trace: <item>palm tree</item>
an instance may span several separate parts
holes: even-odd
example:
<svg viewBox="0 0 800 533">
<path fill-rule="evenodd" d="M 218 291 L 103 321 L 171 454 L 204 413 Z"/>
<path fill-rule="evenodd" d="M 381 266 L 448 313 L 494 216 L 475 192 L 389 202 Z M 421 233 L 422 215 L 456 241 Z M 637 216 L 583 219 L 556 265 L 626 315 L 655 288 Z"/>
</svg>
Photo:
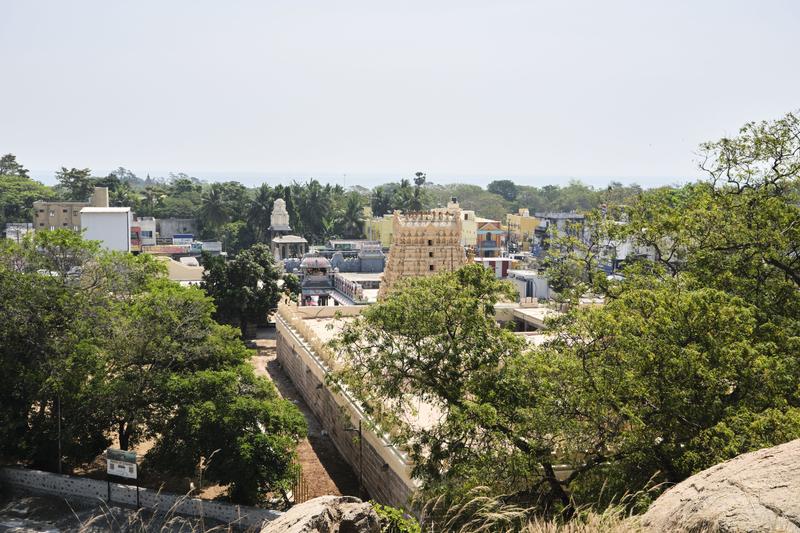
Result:
<svg viewBox="0 0 800 533">
<path fill-rule="evenodd" d="M 404 212 L 413 211 L 413 201 L 414 201 L 412 188 L 409 179 L 402 179 L 398 187 L 395 189 L 393 197 L 393 203 L 395 207 L 404 211 Z"/>
<path fill-rule="evenodd" d="M 202 193 L 202 203 L 199 212 L 199 214 L 204 224 L 211 228 L 217 228 L 228 220 L 229 216 L 226 208 L 222 189 L 219 184 L 213 183 Z"/>
<path fill-rule="evenodd" d="M 321 237 L 323 241 L 326 241 L 333 238 L 337 238 L 336 231 L 337 221 L 329 217 L 325 217 L 321 219 Z"/>
<path fill-rule="evenodd" d="M 270 219 L 274 201 L 273 189 L 268 184 L 262 184 L 257 190 L 248 213 L 247 222 L 251 229 L 255 238 L 256 242 L 265 242 L 270 223 Z"/>
<path fill-rule="evenodd" d="M 414 211 L 420 211 L 422 208 L 422 187 L 425 183 L 426 179 L 426 174 L 422 172 L 418 172 L 415 174 L 414 183 L 415 185 L 414 192 L 410 207 Z"/>
<path fill-rule="evenodd" d="M 363 211 L 362 196 L 356 192 L 352 192 L 347 195 L 345 208 L 338 221 L 339 225 L 344 236 L 349 238 L 360 237 L 363 233 L 362 222 L 363 224 Z"/>
<path fill-rule="evenodd" d="M 324 234 L 322 220 L 331 215 L 331 187 L 323 188 L 317 179 L 311 179 L 302 189 L 300 214 L 301 214 L 305 231 L 305 237 L 313 241 L 318 240 Z"/>
<path fill-rule="evenodd" d="M 374 193 L 371 202 L 372 211 L 374 216 L 379 217 L 383 216 L 383 215 L 392 211 L 392 194 L 383 186 L 379 186 L 374 189 Z"/>
</svg>

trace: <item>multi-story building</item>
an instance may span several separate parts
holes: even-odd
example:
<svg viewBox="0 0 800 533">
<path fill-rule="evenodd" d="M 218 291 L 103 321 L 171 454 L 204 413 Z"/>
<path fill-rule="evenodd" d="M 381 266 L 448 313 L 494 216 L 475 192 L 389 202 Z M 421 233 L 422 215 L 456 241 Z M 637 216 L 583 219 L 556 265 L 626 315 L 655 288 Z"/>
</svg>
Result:
<svg viewBox="0 0 800 533">
<path fill-rule="evenodd" d="M 157 220 L 153 217 L 137 217 L 134 222 L 135 226 L 139 228 L 139 237 L 141 246 L 144 247 L 153 246 L 157 244 L 156 240 L 157 234 Z"/>
<path fill-rule="evenodd" d="M 585 219 L 585 215 L 573 212 L 547 212 L 545 213 L 536 213 L 535 216 L 540 220 L 539 229 L 545 229 L 550 237 L 561 237 L 566 235 L 570 235 L 583 238 Z"/>
<path fill-rule="evenodd" d="M 503 229 L 499 221 L 476 217 L 477 231 L 477 239 L 476 252 L 478 257 L 497 257 L 501 256 L 504 249 L 506 234 L 506 230 Z"/>
<path fill-rule="evenodd" d="M 157 219 L 157 237 L 164 240 L 164 244 L 171 244 L 173 236 L 177 234 L 186 235 L 197 235 L 197 221 L 193 218 L 169 218 L 165 219 Z"/>
<path fill-rule="evenodd" d="M 374 217 L 366 219 L 364 223 L 364 232 L 367 239 L 380 242 L 382 247 L 387 248 L 391 245 L 393 233 L 393 214 L 387 214 L 380 217 Z"/>
<path fill-rule="evenodd" d="M 516 251 L 530 251 L 535 238 L 535 233 L 540 223 L 539 219 L 531 216 L 527 208 L 520 208 L 517 214 L 507 214 L 508 233 L 510 244 L 514 245 Z"/>
<path fill-rule="evenodd" d="M 84 232 L 84 238 L 90 240 L 96 240 L 101 242 L 101 246 L 109 250 L 131 252 L 131 230 L 133 226 L 132 214 L 129 207 L 85 207 L 80 210 L 81 222 L 81 228 Z"/>
<path fill-rule="evenodd" d="M 573 212 L 548 212 L 544 213 L 535 213 L 536 218 L 540 220 L 539 224 L 535 231 L 535 237 L 532 251 L 535 255 L 540 256 L 544 254 L 552 239 L 568 236 L 585 239 L 585 215 Z"/>
<path fill-rule="evenodd" d="M 104 187 L 95 187 L 93 197 L 87 202 L 45 201 L 40 200 L 33 202 L 34 214 L 34 229 L 39 230 L 53 230 L 61 228 L 67 228 L 79 232 L 81 228 L 81 209 L 88 207 L 108 207 L 108 189 Z"/>
<path fill-rule="evenodd" d="M 508 275 L 509 270 L 514 263 L 514 260 L 508 257 L 493 256 L 495 257 L 474 257 L 473 261 L 492 271 L 497 279 L 505 279 Z"/>
</svg>

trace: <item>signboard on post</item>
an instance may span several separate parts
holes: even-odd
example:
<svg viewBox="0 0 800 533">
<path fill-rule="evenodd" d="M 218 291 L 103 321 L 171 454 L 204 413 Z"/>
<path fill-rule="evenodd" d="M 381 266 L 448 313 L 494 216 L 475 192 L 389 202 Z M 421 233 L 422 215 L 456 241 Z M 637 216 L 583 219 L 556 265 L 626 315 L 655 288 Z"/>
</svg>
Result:
<svg viewBox="0 0 800 533">
<path fill-rule="evenodd" d="M 107 474 L 132 479 L 137 479 L 138 471 L 137 473 L 136 453 L 132 451 L 124 451 L 118 449 L 108 448 L 106 452 L 107 466 Z"/>
</svg>

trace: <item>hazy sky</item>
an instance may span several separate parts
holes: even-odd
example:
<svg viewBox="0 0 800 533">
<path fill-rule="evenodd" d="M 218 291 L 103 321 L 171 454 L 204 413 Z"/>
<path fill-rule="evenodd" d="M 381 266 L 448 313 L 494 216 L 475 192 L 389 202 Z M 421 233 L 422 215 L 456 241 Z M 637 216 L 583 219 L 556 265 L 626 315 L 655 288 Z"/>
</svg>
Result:
<svg viewBox="0 0 800 533">
<path fill-rule="evenodd" d="M 143 174 L 185 171 L 200 176 L 330 176 L 370 184 L 369 177 L 398 178 L 423 169 L 436 182 L 514 177 L 529 185 L 574 177 L 603 182 L 610 176 L 652 184 L 698 175 L 695 154 L 698 143 L 734 133 L 746 121 L 776 118 L 800 106 L 800 1 L 598 1 L 410 0 L 162 1 L 50 1 L 0 0 L 0 153 L 14 152 L 22 163 L 41 174 L 63 165 L 106 171 L 121 165 Z"/>
</svg>

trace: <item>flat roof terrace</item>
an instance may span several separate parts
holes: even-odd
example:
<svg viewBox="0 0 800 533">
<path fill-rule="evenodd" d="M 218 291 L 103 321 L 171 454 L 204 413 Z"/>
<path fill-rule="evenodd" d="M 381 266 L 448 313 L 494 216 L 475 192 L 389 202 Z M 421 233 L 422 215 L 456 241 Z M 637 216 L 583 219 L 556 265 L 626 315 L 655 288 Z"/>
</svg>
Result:
<svg viewBox="0 0 800 533">
<path fill-rule="evenodd" d="M 528 329 L 539 330 L 545 327 L 547 319 L 559 316 L 562 313 L 550 307 L 539 305 L 532 305 L 516 303 L 499 303 L 495 305 L 495 316 L 499 323 L 506 323 L 512 320 L 521 324 L 526 332 Z"/>
<path fill-rule="evenodd" d="M 339 272 L 338 274 L 342 277 L 350 281 L 358 283 L 366 281 L 371 282 L 380 282 L 383 277 L 383 273 L 349 272 Z"/>
</svg>

